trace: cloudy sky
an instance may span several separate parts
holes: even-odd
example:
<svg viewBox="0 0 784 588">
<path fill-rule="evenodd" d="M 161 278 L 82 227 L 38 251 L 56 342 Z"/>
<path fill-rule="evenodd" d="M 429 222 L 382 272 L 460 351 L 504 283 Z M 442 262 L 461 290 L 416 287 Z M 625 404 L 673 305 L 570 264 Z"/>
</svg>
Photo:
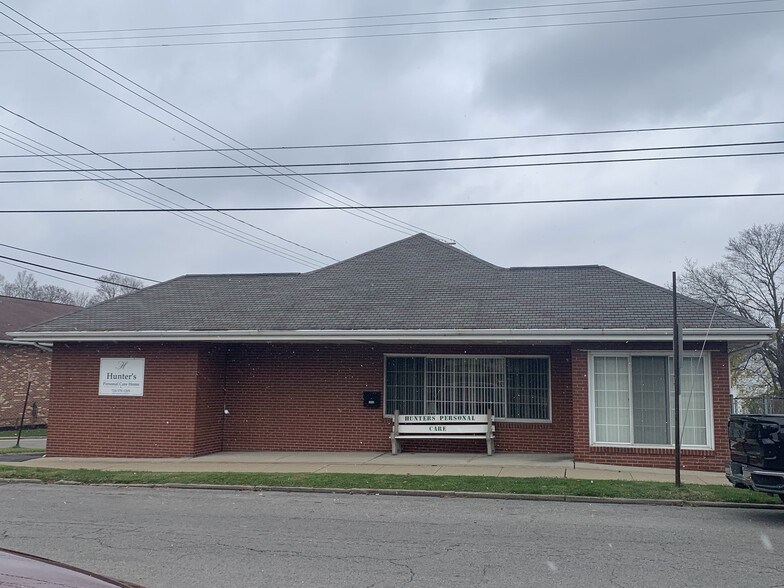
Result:
<svg viewBox="0 0 784 588">
<path fill-rule="evenodd" d="M 717 2 L 521 0 L 517 2 L 234 0 L 176 2 L 172 0 L 3 2 L 0 10 L 0 58 L 0 155 L 200 149 L 392 142 L 777 121 L 784 120 L 784 0 Z M 609 197 L 776 192 L 784 187 L 782 155 L 395 173 L 306 175 L 311 172 L 567 162 L 587 160 L 784 151 L 782 144 L 387 165 L 289 168 L 302 174 L 271 179 L 262 175 L 289 170 L 222 167 L 270 163 L 296 164 L 455 158 L 775 141 L 784 139 L 784 125 L 774 125 L 407 145 L 269 150 L 254 152 L 133 154 L 66 158 L 0 158 L 0 170 L 143 168 L 221 166 L 215 169 L 115 171 L 112 177 L 243 174 L 239 177 L 98 182 L 43 182 L 39 180 L 85 178 L 72 173 L 1 173 L 1 209 L 259 207 L 441 203 Z M 784 198 L 764 198 L 385 210 L 390 217 L 340 211 L 244 212 L 221 214 L 0 214 L 0 243 L 160 280 L 189 273 L 306 271 L 422 231 L 450 239 L 474 254 L 502 266 L 604 264 L 663 285 L 688 257 L 705 264 L 718 260 L 728 239 L 753 224 L 784 221 Z M 100 272 L 0 247 L 1 254 L 96 277 Z M 66 53 L 30 34 L 19 23 L 41 34 L 45 26 L 84 51 Z M 18 270 L 0 258 L 0 274 L 12 279 Z M 77 286 L 38 274 L 39 282 Z"/>
</svg>

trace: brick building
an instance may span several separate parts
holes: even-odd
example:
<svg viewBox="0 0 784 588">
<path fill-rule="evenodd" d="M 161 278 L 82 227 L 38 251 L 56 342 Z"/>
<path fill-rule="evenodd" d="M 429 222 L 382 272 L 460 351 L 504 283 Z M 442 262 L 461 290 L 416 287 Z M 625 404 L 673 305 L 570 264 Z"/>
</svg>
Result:
<svg viewBox="0 0 784 588">
<path fill-rule="evenodd" d="M 74 311 L 81 307 L 76 306 L 31 300 L 5 296 L 0 296 L 0 427 L 16 426 L 19 422 L 23 408 L 29 377 L 31 382 L 29 404 L 25 422 L 29 424 L 46 424 L 47 420 L 51 362 L 51 347 L 29 342 L 15 342 L 6 333 L 12 331 L 17 331 Z"/>
<path fill-rule="evenodd" d="M 318 270 L 300 274 L 194 275 L 181 277 L 15 334 L 18 341 L 54 344 L 48 454 L 54 456 L 114 456 L 137 457 L 191 456 L 221 451 L 282 450 L 389 451 L 390 414 L 477 414 L 491 410 L 496 420 L 496 450 L 572 453 L 576 461 L 670 467 L 674 457 L 671 294 L 665 289 L 602 266 L 500 268 L 421 234 Z M 690 469 L 719 470 L 727 457 L 726 421 L 729 414 L 729 357 L 732 352 L 768 339 L 771 329 L 681 295 L 678 306 L 685 339 L 681 394 L 683 466 Z M 483 441 L 403 441 L 404 450 L 484 451 Z M 376 409 L 362 402 L 368 392 L 378 392 L 383 400 Z"/>
</svg>

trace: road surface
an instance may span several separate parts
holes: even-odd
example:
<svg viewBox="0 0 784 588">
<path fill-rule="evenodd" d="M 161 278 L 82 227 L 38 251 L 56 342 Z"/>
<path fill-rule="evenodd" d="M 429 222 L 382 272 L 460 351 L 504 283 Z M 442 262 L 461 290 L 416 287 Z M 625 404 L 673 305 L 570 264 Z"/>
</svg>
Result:
<svg viewBox="0 0 784 588">
<path fill-rule="evenodd" d="M 125 488 L 13 484 L 0 486 L 0 545 L 48 557 L 149 586 L 294 586 L 367 587 L 420 586 L 425 587 L 500 586 L 771 586 L 784 584 L 784 511 L 640 506 L 572 503 L 323 494 Z"/>
</svg>

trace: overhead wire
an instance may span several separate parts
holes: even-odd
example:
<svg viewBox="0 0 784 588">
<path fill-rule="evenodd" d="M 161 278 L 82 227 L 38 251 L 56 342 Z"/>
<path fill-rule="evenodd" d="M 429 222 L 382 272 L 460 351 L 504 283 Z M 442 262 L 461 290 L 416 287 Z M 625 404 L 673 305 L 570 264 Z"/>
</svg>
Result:
<svg viewBox="0 0 784 588">
<path fill-rule="evenodd" d="M 24 271 L 29 271 L 35 274 L 42 275 L 53 278 L 57 280 L 80 286 L 96 290 L 96 286 L 79 282 L 65 278 L 36 269 L 34 270 L 29 267 L 10 262 L 6 260 L 0 259 L 0 263 L 20 269 Z"/>
<path fill-rule="evenodd" d="M 331 171 L 308 171 L 307 174 L 317 176 L 332 176 L 432 172 L 523 168 L 592 164 L 670 161 L 740 157 L 784 155 L 784 150 L 777 151 L 686 155 L 656 157 L 641 157 L 618 159 L 606 159 L 515 163 L 415 168 L 402 168 L 358 170 L 354 169 Z M 155 175 L 120 178 L 126 181 L 150 180 L 159 180 L 225 179 L 253 177 L 260 175 L 267 177 L 288 177 L 298 174 L 285 172 L 266 173 L 255 168 L 251 168 L 255 173 L 191 174 L 187 175 Z M 36 178 L 25 179 L 0 180 L 0 184 L 72 183 L 77 182 L 96 181 L 89 178 Z M 353 206 L 345 210 L 354 210 Z"/>
<path fill-rule="evenodd" d="M 0 260 L 7 260 L 38 268 L 42 268 L 64 274 L 93 280 L 97 282 L 118 286 L 139 291 L 141 288 L 104 279 L 60 269 L 15 258 L 7 256 L 0 255 Z"/>
<path fill-rule="evenodd" d="M 221 23 L 190 25 L 162 26 L 134 28 L 66 31 L 56 31 L 56 35 L 73 34 L 105 33 L 112 32 L 129 32 L 159 30 L 170 30 L 225 27 L 252 26 L 276 24 L 291 24 L 319 22 L 363 20 L 389 18 L 401 18 L 421 16 L 429 16 L 447 14 L 454 14 L 507 11 L 529 9 L 564 7 L 603 4 L 619 4 L 640 1 L 638 0 L 591 0 L 582 2 L 555 3 L 532 5 L 455 10 L 373 15 L 351 15 L 336 17 L 301 19 L 293 19 L 273 21 L 264 21 L 233 23 Z M 28 33 L 13 36 L 30 36 Z"/>
<path fill-rule="evenodd" d="M 451 157 L 408 159 L 322 162 L 304 162 L 272 165 L 268 164 L 251 165 L 247 164 L 235 165 L 181 165 L 159 166 L 136 166 L 130 165 L 114 168 L 92 168 L 91 171 L 145 171 L 183 171 L 217 169 L 221 170 L 262 168 L 267 169 L 313 167 L 334 167 L 367 166 L 475 161 L 584 155 L 631 153 L 657 151 L 689 150 L 776 145 L 784 144 L 784 140 L 737 142 L 659 146 L 649 146 L 625 148 L 565 151 L 486 155 Z M 6 170 L 0 169 L 0 173 L 17 174 L 29 174 L 62 173 L 63 170 L 47 169 L 16 169 Z M 612 160 L 613 161 L 629 161 L 628 159 Z M 748 155 L 757 154 L 753 152 Z"/>
<path fill-rule="evenodd" d="M 536 205 L 577 204 L 652 201 L 673 201 L 715 199 L 758 198 L 779 197 L 784 196 L 784 192 L 754 192 L 752 193 L 715 193 L 641 196 L 619 196 L 568 198 L 502 201 L 483 201 L 395 204 L 363 205 L 362 209 L 427 209 L 460 208 Z M 157 213 L 162 211 L 155 209 L 105 209 L 0 209 L 0 214 L 116 214 Z M 338 211 L 341 207 L 307 207 L 299 206 L 257 207 L 223 207 L 219 209 L 235 212 L 245 212 Z M 216 209 L 184 209 L 215 213 Z"/>
<path fill-rule="evenodd" d="M 247 146 L 200 119 L 190 114 L 153 92 L 149 90 L 88 54 L 75 47 L 67 41 L 57 38 L 62 42 L 90 60 L 163 103 L 210 130 L 200 128 L 176 113 L 165 108 L 93 66 L 50 41 L 45 39 L 42 35 L 0 10 L 2 15 L 60 50 L 66 55 L 99 74 L 106 79 L 130 92 L 155 107 L 227 147 L 233 146 L 211 132 L 212 131 L 243 147 Z M 206 143 L 166 123 L 89 81 L 54 61 L 41 54 L 35 49 L 13 39 L 17 43 L 49 62 L 141 113 L 205 147 L 210 147 Z M 427 232 L 442 239 L 449 239 L 442 236 L 386 215 L 384 219 L 373 219 L 366 215 L 364 220 L 407 234 L 417 231 Z M 302 176 L 307 184 L 297 177 L 291 180 L 331 199 L 349 201 L 359 205 L 359 202 L 319 183 L 309 178 Z M 56 36 L 47 29 L 0 0 L 0 4 L 49 34 Z M 271 178 L 276 182 L 312 199 L 323 202 L 320 198 L 293 186 L 279 179 Z M 225 153 L 223 156 L 237 163 L 242 163 Z M 276 164 L 277 162 L 265 155 L 258 154 L 265 159 Z M 256 155 L 244 154 L 250 159 L 258 161 Z M 326 190 L 336 196 L 330 196 L 321 190 Z M 357 213 L 349 211 L 353 215 L 357 217 Z M 378 217 L 378 212 L 370 215 Z M 291 243 L 295 242 L 278 237 Z M 325 256 L 330 259 L 336 260 L 330 256 Z M 298 176 L 297 173 L 290 176 Z M 317 186 L 316 190 L 311 186 Z"/>
<path fill-rule="evenodd" d="M 167 206 L 159 202 L 167 202 L 175 206 L 182 206 L 173 201 L 143 188 L 121 180 L 117 180 L 107 173 L 100 175 L 96 173 L 76 172 L 84 177 L 96 178 L 99 183 L 113 190 L 145 203 L 149 204 L 194 224 L 253 247 L 262 248 L 260 244 L 248 238 L 242 236 L 242 231 L 235 229 L 228 230 L 220 227 L 220 223 L 213 223 L 209 218 L 202 215 L 193 215 Z M 22 138 L 15 137 L 4 132 L 0 131 L 0 139 L 17 147 L 32 153 L 32 149 L 40 151 L 48 150 L 53 151 L 50 147 L 0 124 L 0 127 L 12 132 Z M 51 154 L 43 155 L 50 158 L 54 164 L 60 165 L 65 169 L 70 169 L 69 165 L 76 165 L 70 162 L 64 163 L 55 151 Z M 80 165 L 85 164 L 69 157 Z M 251 239 L 258 239 L 254 235 Z M 292 258 L 291 261 L 300 261 Z"/>
<path fill-rule="evenodd" d="M 586 16 L 689 9 L 694 8 L 770 3 L 778 0 L 729 0 L 716 2 L 688 3 L 664 6 L 650 6 L 614 9 L 516 15 L 498 16 L 444 20 L 444 19 L 413 22 L 360 24 L 257 30 L 253 31 L 194 32 L 186 33 L 135 35 L 67 39 L 73 42 L 90 42 L 94 41 L 152 39 L 215 36 L 288 33 L 296 32 L 327 31 L 433 25 L 447 25 L 477 22 L 500 21 L 562 17 Z M 0 44 L 9 44 L 13 41 L 0 41 Z M 45 41 L 33 41 L 33 43 L 40 43 Z M 58 37 L 63 40 L 62 35 Z"/>
<path fill-rule="evenodd" d="M 628 134 L 690 130 L 706 130 L 780 125 L 784 125 L 784 120 L 755 121 L 736 123 L 649 127 L 560 132 L 454 138 L 413 140 L 344 143 L 243 147 L 172 149 L 125 150 L 119 151 L 97 151 L 96 155 L 130 155 L 203 153 L 249 151 L 294 150 L 404 146 L 474 142 L 483 142 L 548 138 L 556 138 L 597 135 Z M 38 157 L 34 155 L 12 154 L 0 155 L 0 159 L 23 158 Z M 92 156 L 91 152 L 62 153 L 65 156 Z"/>
<path fill-rule="evenodd" d="M 15 40 L 15 41 L 48 62 L 72 75 L 105 94 L 117 100 L 144 115 L 156 121 L 170 129 L 191 139 L 203 145 L 208 146 L 180 130 L 126 101 L 69 69 L 41 54 L 37 51 Z M 259 227 L 240 219 L 233 220 L 250 226 L 255 229 L 282 241 L 337 262 L 335 258 Z M 106 78 L 117 83 L 110 77 L 69 53 L 64 53 L 70 57 L 77 60 Z M 0 15 L 4 16 L 30 32 L 35 32 L 19 21 L 0 11 Z M 158 185 L 190 200 L 194 199 L 163 184 Z M 25 18 L 22 14 L 0 0 L 0 4 Z M 154 105 L 152 101 L 131 90 L 130 91 Z M 0 31 L 0 35 L 7 36 L 4 32 Z M 47 30 L 36 23 L 41 29 Z M 85 149 L 85 147 L 79 145 L 79 148 Z M 28 19 L 31 23 L 35 21 Z M 118 164 L 112 161 L 116 166 Z"/>
<path fill-rule="evenodd" d="M 154 283 L 159 283 L 159 281 L 144 277 L 99 266 L 88 264 L 70 259 L 56 256 L 11 245 L 0 243 L 0 247 L 6 248 L 56 260 L 93 269 L 96 269 L 124 276 L 135 278 L 144 281 Z"/>
<path fill-rule="evenodd" d="M 648 18 L 601 20 L 560 23 L 551 23 L 505 26 L 499 27 L 479 27 L 444 30 L 413 31 L 354 35 L 343 35 L 230 40 L 208 41 L 194 41 L 175 43 L 148 43 L 104 45 L 77 47 L 72 45 L 70 50 L 57 47 L 48 48 L 44 47 L 38 51 L 79 51 L 83 49 L 92 50 L 170 47 L 213 46 L 239 44 L 286 43 L 309 41 L 346 40 L 380 38 L 391 38 L 417 36 L 473 33 L 480 32 L 524 30 L 622 24 L 665 22 L 739 16 L 754 16 L 783 13 L 784 9 L 771 9 L 769 10 L 745 11 L 652 17 Z M 24 49 L 0 49 L 0 52 L 18 52 Z"/>
<path fill-rule="evenodd" d="M 169 211 L 176 216 L 203 227 L 243 243 L 264 251 L 310 267 L 319 267 L 314 258 L 287 249 L 245 231 L 233 227 L 220 221 L 189 214 L 178 212 L 178 208 L 172 208 L 166 204 L 182 208 L 182 206 L 172 200 L 141 187 L 135 186 L 126 181 L 104 172 L 105 177 L 93 172 L 76 172 L 84 178 L 99 182 L 103 185 L 108 185 L 114 189 L 137 200 L 141 200 L 154 205 Z M 85 147 L 50 129 L 18 113 L 0 105 L 0 109 L 20 118 L 33 125 L 82 149 Z M 55 164 L 68 168 L 58 158 L 57 151 L 35 140 L 0 125 L 0 126 L 54 153 L 49 156 L 55 158 Z M 168 190 L 179 193 L 175 188 L 159 184 Z M 72 158 L 68 158 L 81 165 L 85 164 Z M 190 199 L 194 202 L 207 206 L 196 199 Z M 114 163 L 112 159 L 104 158 L 108 161 Z"/>
</svg>

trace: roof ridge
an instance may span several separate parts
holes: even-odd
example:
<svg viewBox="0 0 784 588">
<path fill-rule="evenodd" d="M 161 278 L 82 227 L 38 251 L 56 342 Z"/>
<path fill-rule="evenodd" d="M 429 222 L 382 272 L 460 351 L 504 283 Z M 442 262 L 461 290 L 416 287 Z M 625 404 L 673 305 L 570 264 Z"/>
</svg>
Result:
<svg viewBox="0 0 784 588">
<path fill-rule="evenodd" d="M 691 302 L 715 312 L 721 313 L 730 318 L 743 321 L 754 327 L 767 327 L 767 325 L 730 312 L 718 305 L 718 302 L 714 305 L 681 293 L 677 293 L 678 298 Z M 656 288 L 663 291 L 671 296 L 672 291 L 667 288 L 642 279 L 607 266 L 599 266 L 605 269 L 627 278 Z"/>
<path fill-rule="evenodd" d="M 512 270 L 518 270 L 541 269 L 563 269 L 586 268 L 599 268 L 604 267 L 599 264 L 572 264 L 570 265 L 553 265 L 531 266 L 512 266 L 505 269 Z"/>
<path fill-rule="evenodd" d="M 431 242 L 443 247 L 452 252 L 455 252 L 471 259 L 477 261 L 494 269 L 506 269 L 491 263 L 465 251 L 462 251 L 427 234 L 420 232 L 405 238 L 397 240 L 339 261 L 329 265 L 301 274 L 307 276 L 313 275 L 323 271 L 358 259 L 378 252 L 391 247 L 399 245 L 403 243 L 417 239 L 426 239 Z"/>
<path fill-rule="evenodd" d="M 12 296 L 0 294 L 0 298 L 6 298 L 14 300 L 19 300 L 27 302 L 41 303 L 46 304 L 53 304 L 61 306 L 67 306 L 75 308 L 83 308 L 78 305 L 74 304 L 42 300 L 26 298 L 17 296 Z"/>
<path fill-rule="evenodd" d="M 302 275 L 302 272 L 247 272 L 245 273 L 208 273 L 186 274 L 181 275 L 174 279 L 196 277 L 223 277 L 240 276 L 244 277 L 267 276 L 295 276 Z"/>
</svg>

